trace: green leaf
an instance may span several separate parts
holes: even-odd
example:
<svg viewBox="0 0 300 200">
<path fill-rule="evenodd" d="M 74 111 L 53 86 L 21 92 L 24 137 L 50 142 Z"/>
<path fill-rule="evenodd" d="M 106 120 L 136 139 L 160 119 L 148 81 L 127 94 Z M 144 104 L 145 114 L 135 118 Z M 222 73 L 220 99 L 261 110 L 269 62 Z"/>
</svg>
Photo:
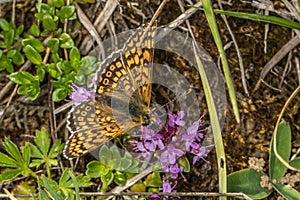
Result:
<svg viewBox="0 0 300 200">
<path fill-rule="evenodd" d="M 69 6 L 65 6 L 61 7 L 60 11 L 56 12 L 57 16 L 61 18 L 62 20 L 67 19 L 71 17 L 75 11 L 75 6 L 71 5 Z"/>
<path fill-rule="evenodd" d="M 158 187 L 162 186 L 163 182 L 162 180 L 159 172 L 152 172 L 152 174 L 148 176 L 144 182 L 145 186 L 148 187 Z"/>
<path fill-rule="evenodd" d="M 11 49 L 13 50 L 9 50 L 7 53 L 7 58 L 11 58 L 16 54 L 17 50 L 15 49 Z"/>
<path fill-rule="evenodd" d="M 24 39 L 22 40 L 22 44 L 25 48 L 28 45 L 32 46 L 32 47 L 40 53 L 44 51 L 45 51 L 45 47 L 43 45 L 41 41 L 35 38 L 30 38 L 28 39 Z"/>
<path fill-rule="evenodd" d="M 76 176 L 74 176 L 72 171 L 69 171 L 70 176 L 74 187 L 75 188 L 75 192 L 76 200 L 79 200 L 80 199 L 79 190 L 78 183 L 75 177 Z"/>
<path fill-rule="evenodd" d="M 5 167 L 16 167 L 14 168 L 18 167 L 18 166 L 17 162 L 10 157 L 0 152 L 0 166 Z"/>
<path fill-rule="evenodd" d="M 117 146 L 114 145 L 110 147 L 110 150 L 112 154 L 112 159 L 121 160 L 121 157 L 120 152 Z"/>
<path fill-rule="evenodd" d="M 95 3 L 95 0 L 77 0 L 75 1 L 81 4 L 94 3 Z"/>
<path fill-rule="evenodd" d="M 71 169 L 65 169 L 62 174 L 59 180 L 59 185 L 65 187 L 71 187 L 70 182 L 68 182 L 70 178 L 70 173 L 68 172 L 71 172 Z"/>
<path fill-rule="evenodd" d="M 28 94 L 30 85 L 24 84 L 22 85 L 18 88 L 17 93 L 21 95 L 25 95 Z"/>
<path fill-rule="evenodd" d="M 34 140 L 36 144 L 40 150 L 43 155 L 46 156 L 49 150 L 50 144 L 51 140 L 50 142 L 49 136 L 47 131 L 44 127 L 40 130 L 42 131 L 36 130 L 36 138 Z"/>
<path fill-rule="evenodd" d="M 6 137 L 3 143 L 3 144 L 5 148 L 5 149 L 10 156 L 18 162 L 22 163 L 23 161 L 23 159 L 18 148 L 17 147 L 12 141 L 7 138 Z"/>
<path fill-rule="evenodd" d="M 6 32 L 3 33 L 4 37 L 4 43 L 5 43 L 7 47 L 11 47 L 11 46 L 14 42 L 15 31 L 13 30 L 14 29 L 10 30 Z"/>
<path fill-rule="evenodd" d="M 5 31 L 8 31 L 12 28 L 9 24 L 4 18 L 0 18 L 0 28 Z"/>
<path fill-rule="evenodd" d="M 266 15 L 253 14 L 249 13 L 237 12 L 228 11 L 220 10 L 214 10 L 215 13 L 219 14 L 223 14 L 229 16 L 245 19 L 248 19 L 256 21 L 269 23 L 277 25 L 294 29 L 300 29 L 300 23 L 295 22 L 278 17 Z"/>
<path fill-rule="evenodd" d="M 21 65 L 25 62 L 23 57 L 21 53 L 18 51 L 17 51 L 15 55 L 14 55 L 12 59 L 13 63 L 17 65 Z"/>
<path fill-rule="evenodd" d="M 28 93 L 30 100 L 34 101 L 32 100 L 34 100 L 39 96 L 40 92 L 40 87 L 39 82 L 40 81 L 36 80 L 35 81 L 34 80 L 30 86 L 30 90 L 29 88 Z"/>
<path fill-rule="evenodd" d="M 284 121 L 279 124 L 276 140 L 277 140 L 277 145 L 276 143 L 278 153 L 287 163 L 288 161 L 290 156 L 291 148 L 291 131 L 289 125 L 285 122 Z M 286 171 L 286 167 L 279 161 L 275 155 L 274 150 L 274 145 L 273 138 L 271 142 L 270 153 L 270 169 L 269 171 L 271 180 L 272 179 L 278 180 L 283 177 Z"/>
<path fill-rule="evenodd" d="M 244 169 L 228 175 L 227 180 L 227 188 L 228 192 L 241 192 L 247 195 L 251 198 L 256 199 L 260 199 L 265 198 L 270 195 L 270 191 L 266 188 L 262 188 L 260 185 L 261 177 L 265 174 L 262 172 L 258 172 L 252 169 Z"/>
<path fill-rule="evenodd" d="M 63 48 L 70 48 L 74 47 L 74 43 L 71 37 L 66 33 L 62 33 L 60 37 L 59 38 L 60 42 L 61 41 L 60 47 Z"/>
<path fill-rule="evenodd" d="M 285 199 L 291 200 L 295 200 L 300 199 L 300 193 L 296 190 L 283 184 L 271 184 L 273 185 L 273 189 L 274 187 L 278 193 L 279 192 L 284 198 L 285 196 Z"/>
<path fill-rule="evenodd" d="M 33 36 L 38 37 L 39 37 L 40 33 L 40 30 L 38 26 L 36 25 L 38 24 L 33 23 L 35 24 L 32 24 L 30 28 L 30 32 Z"/>
<path fill-rule="evenodd" d="M 87 168 L 86 175 L 91 176 L 89 177 L 97 178 L 101 176 L 102 175 L 107 173 L 107 170 L 104 164 L 98 161 L 92 161 L 88 163 Z"/>
<path fill-rule="evenodd" d="M 114 173 L 113 175 L 112 171 L 110 171 L 106 174 L 101 176 L 101 180 L 103 183 L 103 184 L 107 186 L 111 184 L 114 178 Z"/>
<path fill-rule="evenodd" d="M 118 171 L 114 173 L 114 181 L 117 185 L 122 186 L 126 183 L 127 179 L 126 180 L 126 175 L 124 173 L 120 172 L 119 173 Z"/>
<path fill-rule="evenodd" d="M 45 30 L 48 31 L 52 31 L 56 30 L 57 26 L 53 18 L 50 14 L 47 13 L 43 15 L 42 23 Z"/>
<path fill-rule="evenodd" d="M 52 39 L 48 40 L 47 45 L 50 49 L 52 53 L 54 53 L 58 52 L 59 48 L 59 40 L 56 38 L 50 38 Z"/>
<path fill-rule="evenodd" d="M 144 183 L 137 183 L 133 185 L 130 189 L 131 192 L 146 192 L 146 187 Z"/>
<path fill-rule="evenodd" d="M 36 72 L 39 80 L 41 83 L 44 79 L 45 75 L 45 71 L 42 65 L 38 65 L 37 68 Z"/>
<path fill-rule="evenodd" d="M 28 145 L 31 151 L 31 157 L 36 158 L 43 158 L 43 156 L 39 149 L 38 148 L 38 147 L 30 143 L 26 143 L 26 145 Z"/>
<path fill-rule="evenodd" d="M 23 147 L 22 148 L 22 156 L 25 164 L 28 166 L 30 162 L 30 155 L 31 157 L 30 152 L 30 147 L 29 146 L 25 146 Z"/>
<path fill-rule="evenodd" d="M 45 186 L 47 190 L 51 195 L 52 197 L 53 195 L 53 198 L 57 200 L 61 200 L 63 199 L 61 195 L 59 195 L 51 185 L 48 180 L 47 177 L 46 178 L 43 174 L 42 176 L 42 179 Z"/>
<path fill-rule="evenodd" d="M 293 159 L 290 163 L 291 166 L 296 168 L 299 169 L 300 169 L 300 157 L 296 157 L 298 158 Z"/>
<path fill-rule="evenodd" d="M 184 172 L 188 172 L 186 173 L 190 172 L 190 164 L 187 158 L 188 157 L 183 156 L 185 157 L 180 158 L 179 161 L 179 165 L 184 167 Z"/>
<path fill-rule="evenodd" d="M 121 160 L 121 164 L 119 169 L 117 170 L 122 171 L 124 171 L 130 168 L 131 164 L 133 163 L 132 160 L 133 159 L 123 158 Z"/>
<path fill-rule="evenodd" d="M 112 153 L 106 145 L 104 145 L 100 148 L 99 153 L 99 161 L 105 164 L 108 164 L 108 161 L 111 160 L 112 160 Z"/>
<path fill-rule="evenodd" d="M 64 145 L 62 144 L 60 140 L 56 140 L 54 144 L 52 145 L 48 154 L 48 157 L 51 158 L 56 158 L 58 154 L 60 154 L 62 150 Z"/>
<path fill-rule="evenodd" d="M 34 80 L 35 82 L 35 77 L 29 73 L 24 71 L 20 71 L 22 72 L 17 72 L 10 74 L 9 79 L 10 77 L 10 80 L 17 84 L 31 84 Z"/>
<path fill-rule="evenodd" d="M 80 53 L 77 47 L 72 47 L 70 53 L 70 61 L 73 63 L 78 63 L 79 65 L 80 57 Z"/>
<path fill-rule="evenodd" d="M 21 33 L 22 34 L 24 30 L 24 25 L 22 25 L 18 26 L 18 28 L 16 30 L 15 36 L 15 40 L 18 40 Z"/>
<path fill-rule="evenodd" d="M 68 91 L 67 91 L 63 88 L 58 88 L 56 89 L 55 89 L 52 95 L 52 99 L 54 102 L 58 102 L 66 98 L 68 93 Z"/>
<path fill-rule="evenodd" d="M 62 74 L 61 70 L 59 69 L 58 64 L 54 63 L 50 63 L 52 64 L 47 64 L 45 65 L 45 69 L 53 78 L 57 78 L 58 79 Z"/>
<path fill-rule="evenodd" d="M 78 185 L 80 188 L 84 187 L 88 187 L 92 185 L 92 182 L 90 181 L 90 177 L 86 176 L 83 176 L 82 174 L 78 174 L 80 175 L 76 176 L 76 178 Z"/>
<path fill-rule="evenodd" d="M 3 182 L 8 181 L 13 179 L 19 175 L 21 174 L 22 170 L 23 169 L 9 169 L 11 170 L 7 170 L 1 173 L 0 176 L 0 182 Z"/>
<path fill-rule="evenodd" d="M 51 1 L 52 2 L 48 4 L 51 5 L 52 5 L 58 8 L 59 8 L 65 5 L 65 1 L 63 0 L 51 0 Z M 50 1 L 49 0 L 47 1 L 50 2 Z"/>
<path fill-rule="evenodd" d="M 28 60 L 29 60 L 34 64 L 38 65 L 42 64 L 42 58 L 40 54 L 38 53 L 36 49 L 35 49 L 30 45 L 26 45 L 24 49 L 25 54 Z"/>
<path fill-rule="evenodd" d="M 3 55 L 0 60 L 0 71 L 6 69 L 6 71 L 10 72 L 8 73 L 13 73 L 14 69 L 12 63 L 11 64 L 11 59 L 7 59 L 6 56 Z"/>
</svg>

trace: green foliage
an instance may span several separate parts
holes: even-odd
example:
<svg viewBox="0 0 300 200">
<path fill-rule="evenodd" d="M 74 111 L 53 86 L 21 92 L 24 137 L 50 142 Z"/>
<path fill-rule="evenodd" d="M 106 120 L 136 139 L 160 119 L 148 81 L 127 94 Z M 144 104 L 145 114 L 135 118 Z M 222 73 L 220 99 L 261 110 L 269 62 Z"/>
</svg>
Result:
<svg viewBox="0 0 300 200">
<path fill-rule="evenodd" d="M 58 165 L 57 158 L 59 154 L 61 154 L 63 148 L 63 144 L 61 144 L 60 140 L 55 141 L 53 145 L 51 147 L 50 144 L 50 139 L 48 133 L 45 128 L 42 128 L 41 131 L 36 130 L 36 136 L 34 140 L 35 142 L 35 146 L 31 143 L 25 143 L 30 147 L 31 153 L 32 161 L 29 166 L 32 167 L 39 167 L 43 164 L 45 164 L 47 171 L 48 177 L 50 177 L 50 169 L 52 166 L 56 166 Z"/>
<path fill-rule="evenodd" d="M 52 95 L 53 101 L 60 101 L 66 98 L 68 93 L 73 92 L 69 85 L 76 81 L 81 85 L 88 84 L 92 82 L 87 76 L 94 72 L 97 66 L 96 59 L 88 56 L 82 58 L 79 51 L 75 46 L 72 37 L 67 33 L 63 33 L 61 28 L 67 20 L 76 20 L 75 4 L 65 5 L 65 0 L 48 0 L 46 4 L 41 1 L 36 2 L 37 12 L 35 16 L 40 22 L 38 26 L 35 22 L 30 26 L 29 33 L 25 33 L 23 40 L 20 36 L 23 32 L 23 25 L 15 29 L 13 24 L 8 22 L 4 19 L 0 19 L 0 26 L 1 30 L 0 34 L 3 38 L 3 42 L 0 42 L 0 71 L 5 70 L 10 73 L 9 77 L 14 82 L 19 85 L 18 94 L 24 95 L 28 95 L 31 100 L 35 100 L 39 96 L 41 84 L 47 75 L 51 75 L 54 88 Z M 14 72 L 14 65 L 20 65 L 25 62 L 21 52 L 23 51 L 27 59 L 36 67 L 34 73 L 24 72 Z M 42 41 L 45 37 L 50 38 L 44 46 Z M 78 79 L 76 74 L 79 74 Z M 81 68 L 86 67 L 86 69 Z"/>
<path fill-rule="evenodd" d="M 1 153 L 0 151 L 0 166 L 3 167 L 8 167 L 8 169 L 7 169 L 0 174 L 0 182 L 3 182 L 11 180 L 20 175 L 26 176 L 31 175 L 36 176 L 31 170 L 29 167 L 30 161 L 30 150 L 28 146 L 23 147 L 20 152 L 17 146 L 17 145 L 7 138 L 6 137 L 2 144 L 3 144 L 4 147 L 7 154 Z"/>
<path fill-rule="evenodd" d="M 81 174 L 75 177 L 71 169 L 65 169 L 62 174 L 60 178 L 58 183 L 55 181 L 43 175 L 42 176 L 40 181 L 39 182 L 39 198 L 42 199 L 46 199 L 50 198 L 48 194 L 49 194 L 55 199 L 76 199 L 74 198 L 79 199 L 79 188 L 87 187 L 91 186 L 90 178 Z"/>
<path fill-rule="evenodd" d="M 274 150 L 275 145 L 276 145 L 278 153 L 286 162 L 289 162 L 290 153 L 291 149 L 291 131 L 289 125 L 284 121 L 280 123 L 278 128 L 278 132 L 276 136 L 276 144 L 274 144 L 274 140 L 272 140 L 270 148 L 270 155 L 269 153 L 270 160 L 269 175 L 272 181 L 271 184 L 274 189 L 287 199 L 298 199 L 300 195 L 298 191 L 292 188 L 277 182 L 282 178 L 286 172 L 287 168 L 281 163 L 275 155 Z M 262 176 L 267 176 L 262 172 L 258 172 L 252 169 L 244 169 L 229 175 L 227 179 L 228 183 L 228 192 L 241 192 L 245 194 L 254 199 L 261 199 L 265 198 L 270 195 L 271 192 L 266 188 L 263 188 L 260 184 Z M 290 165 L 300 170 L 300 158 L 297 158 L 290 162 Z"/>
<path fill-rule="evenodd" d="M 139 162 L 132 157 L 132 155 L 127 152 L 122 156 L 118 148 L 114 145 L 109 148 L 104 144 L 99 151 L 99 161 L 92 161 L 87 165 L 87 169 L 86 174 L 93 178 L 101 178 L 103 185 L 101 191 L 105 192 L 107 187 L 114 181 L 118 185 L 124 185 L 127 180 L 137 173 L 138 173 L 142 170 L 138 166 Z"/>
<path fill-rule="evenodd" d="M 39 185 L 38 188 L 40 199 L 51 199 L 48 194 L 49 194 L 56 199 L 74 199 L 75 195 L 77 200 L 79 197 L 79 188 L 82 188 L 91 186 L 90 177 L 80 174 L 75 177 L 71 169 L 65 169 L 61 175 L 58 182 L 52 179 L 50 167 L 57 166 L 58 164 L 57 158 L 61 153 L 63 146 L 59 140 L 51 144 L 48 132 L 44 128 L 36 131 L 36 136 L 34 140 L 35 144 L 27 142 L 20 150 L 17 147 L 12 141 L 6 138 L 3 143 L 6 153 L 0 153 L 0 167 L 6 167 L 7 169 L 0 174 L 0 182 L 4 182 L 9 181 L 20 175 L 26 177 L 30 175 L 38 180 Z M 48 177 L 44 177 L 44 173 L 40 176 L 33 171 L 32 168 L 42 167 L 40 166 L 46 167 Z M 22 193 L 26 192 L 26 188 L 29 188 L 32 192 L 35 189 L 28 183 L 24 183 L 18 190 L 22 189 Z"/>
<path fill-rule="evenodd" d="M 24 28 L 23 24 L 15 29 L 13 23 L 9 23 L 9 22 L 2 18 L 0 20 L 0 38 L 4 39 L 0 41 L 0 71 L 6 70 L 9 74 L 10 73 L 14 72 L 14 68 L 13 65 L 21 65 L 24 63 L 24 59 L 21 52 L 21 45 L 17 43 L 20 38 L 20 33 L 21 35 L 24 29 Z"/>
</svg>

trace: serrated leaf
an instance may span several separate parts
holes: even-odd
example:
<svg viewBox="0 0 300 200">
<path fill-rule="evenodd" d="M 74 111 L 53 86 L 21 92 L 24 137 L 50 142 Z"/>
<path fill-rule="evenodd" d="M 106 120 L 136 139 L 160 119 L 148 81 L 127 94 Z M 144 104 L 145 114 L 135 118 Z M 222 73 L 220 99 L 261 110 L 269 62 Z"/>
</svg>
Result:
<svg viewBox="0 0 300 200">
<path fill-rule="evenodd" d="M 18 167 L 18 165 L 16 161 L 10 157 L 0 152 L 0 166 L 5 167 Z"/>
<path fill-rule="evenodd" d="M 63 143 L 62 145 L 60 140 L 56 140 L 54 144 L 52 145 L 48 154 L 48 157 L 51 158 L 56 158 L 59 153 L 61 153 L 62 147 L 63 149 Z"/>
<path fill-rule="evenodd" d="M 70 183 L 68 182 L 70 178 L 70 173 L 68 172 L 71 172 L 71 169 L 65 169 L 62 174 L 59 180 L 59 185 L 65 187 L 71 187 Z"/>
<path fill-rule="evenodd" d="M 5 149 L 10 156 L 18 162 L 22 163 L 23 161 L 23 159 L 18 148 L 17 147 L 12 141 L 7 138 L 5 138 L 3 144 L 5 148 Z"/>
<path fill-rule="evenodd" d="M 42 179 L 46 189 L 47 189 L 47 191 L 52 195 L 50 196 L 54 196 L 52 197 L 57 200 L 61 200 L 63 199 L 61 195 L 59 195 L 51 185 L 47 178 L 47 176 L 46 178 L 43 174 L 42 177 Z"/>
<path fill-rule="evenodd" d="M 90 177 L 82 175 L 83 174 L 78 174 L 80 175 L 76 176 L 76 178 L 78 185 L 80 188 L 84 187 L 88 187 L 92 185 L 92 182 L 90 181 Z"/>
<path fill-rule="evenodd" d="M 3 182 L 8 181 L 13 179 L 19 175 L 21 174 L 22 170 L 20 169 L 9 169 L 11 170 L 7 170 L 1 173 L 0 176 L 0 182 Z"/>
<path fill-rule="evenodd" d="M 22 155 L 23 159 L 27 166 L 28 164 L 29 166 L 30 160 L 30 147 L 26 145 L 27 146 L 22 147 L 21 152 L 22 150 Z"/>
<path fill-rule="evenodd" d="M 41 152 L 44 156 L 46 156 L 49 150 L 50 144 L 51 141 L 50 141 L 48 133 L 46 129 L 44 128 L 42 128 L 41 131 L 37 130 L 36 131 L 36 138 L 34 140 L 36 144 L 39 148 Z"/>
<path fill-rule="evenodd" d="M 38 65 L 42 64 L 42 58 L 40 54 L 30 45 L 26 45 L 24 49 L 25 54 L 28 60 L 29 60 L 34 64 Z"/>
</svg>

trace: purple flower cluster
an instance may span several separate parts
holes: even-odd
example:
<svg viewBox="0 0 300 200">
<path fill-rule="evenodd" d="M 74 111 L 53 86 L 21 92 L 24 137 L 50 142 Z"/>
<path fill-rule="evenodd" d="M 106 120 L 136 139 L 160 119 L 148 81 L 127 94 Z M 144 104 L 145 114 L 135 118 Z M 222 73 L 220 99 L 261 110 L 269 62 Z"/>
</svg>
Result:
<svg viewBox="0 0 300 200">
<path fill-rule="evenodd" d="M 81 102 L 90 101 L 88 100 L 93 100 L 95 96 L 95 93 L 93 91 L 89 91 L 85 88 L 84 87 L 80 87 L 73 83 L 70 87 L 74 90 L 73 92 L 68 95 L 69 97 L 75 105 L 79 105 Z"/>
<path fill-rule="evenodd" d="M 151 128 L 157 125 L 162 122 L 156 114 L 157 120 L 152 124 L 147 127 L 144 127 L 142 136 L 140 136 L 138 141 L 134 141 L 133 144 L 135 145 L 134 150 L 140 153 L 140 156 L 147 157 L 151 155 L 151 152 L 155 152 L 159 155 L 159 160 L 161 164 L 163 172 L 169 174 L 171 179 L 177 179 L 179 174 L 185 179 L 182 173 L 185 167 L 178 165 L 178 158 L 183 157 L 186 153 L 190 153 L 194 155 L 193 164 L 195 164 L 200 158 L 207 162 L 208 162 L 203 158 L 207 156 L 208 150 L 206 147 L 200 145 L 201 139 L 203 138 L 203 134 L 208 128 L 198 130 L 202 125 L 202 117 L 186 129 L 184 128 L 185 122 L 183 119 L 186 114 L 181 110 L 178 114 L 172 113 L 168 113 L 168 120 L 164 127 L 160 130 L 156 132 Z M 161 189 L 164 192 L 172 192 L 174 187 L 171 187 L 172 181 L 164 179 L 163 186 Z"/>
</svg>

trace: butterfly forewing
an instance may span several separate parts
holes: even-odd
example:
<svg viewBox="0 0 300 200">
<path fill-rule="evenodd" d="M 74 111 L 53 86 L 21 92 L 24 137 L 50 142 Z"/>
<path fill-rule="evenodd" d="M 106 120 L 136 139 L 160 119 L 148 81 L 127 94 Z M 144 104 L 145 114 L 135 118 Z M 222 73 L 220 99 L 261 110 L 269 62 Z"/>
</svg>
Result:
<svg viewBox="0 0 300 200">
<path fill-rule="evenodd" d="M 153 36 L 154 28 L 147 29 L 143 27 L 137 30 L 128 40 L 125 44 L 122 50 L 117 51 L 111 54 L 101 65 L 99 69 L 96 73 L 95 100 L 93 101 L 83 102 L 79 105 L 72 108 L 68 117 L 67 127 L 72 134 L 66 144 L 64 152 L 65 157 L 72 158 L 82 155 L 100 146 L 106 142 L 116 137 L 126 131 L 138 125 L 144 124 L 142 116 L 149 112 L 151 93 L 151 73 L 153 58 Z M 128 120 L 128 116 L 125 110 L 122 106 L 124 99 L 132 98 L 128 106 L 132 113 L 130 113 L 132 120 Z M 116 101 L 116 106 L 112 107 L 112 101 Z M 118 118 L 114 118 L 117 114 Z"/>
</svg>

